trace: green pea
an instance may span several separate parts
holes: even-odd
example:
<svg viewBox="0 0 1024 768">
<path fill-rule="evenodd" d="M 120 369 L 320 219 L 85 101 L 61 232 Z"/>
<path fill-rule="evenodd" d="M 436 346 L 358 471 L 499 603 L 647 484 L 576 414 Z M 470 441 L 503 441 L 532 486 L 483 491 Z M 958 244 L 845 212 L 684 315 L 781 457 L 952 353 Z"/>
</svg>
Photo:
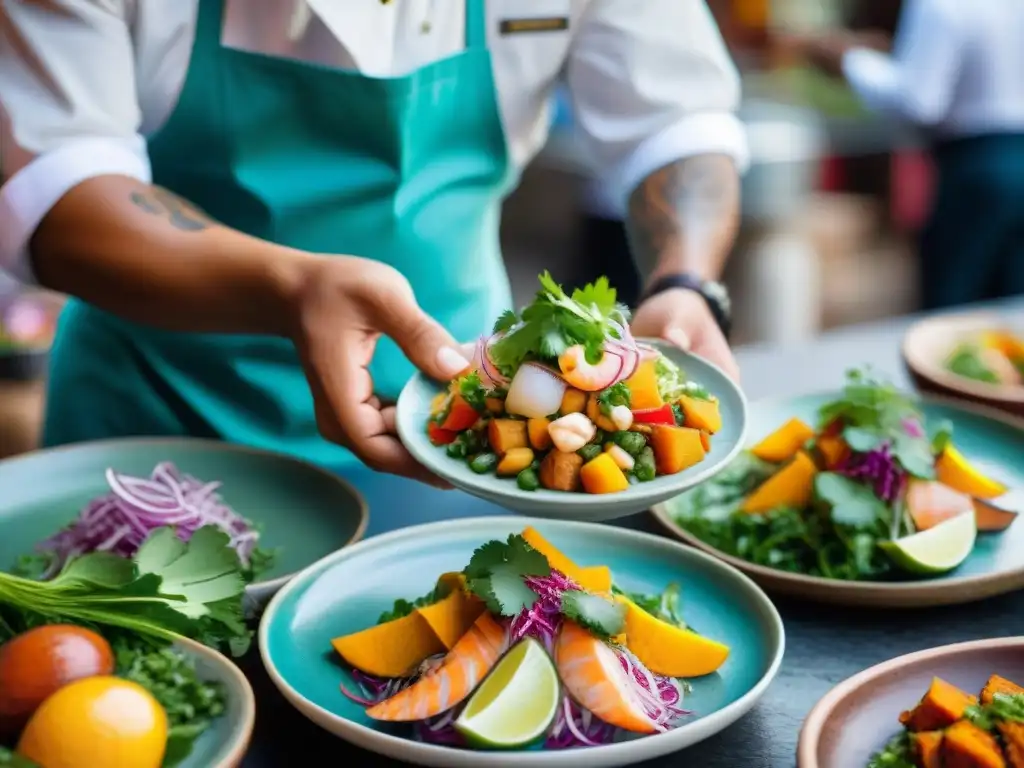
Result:
<svg viewBox="0 0 1024 768">
<path fill-rule="evenodd" d="M 468 431 L 461 433 L 459 440 L 464 447 L 464 455 L 470 455 L 478 452 L 484 448 L 480 434 L 469 429 Z"/>
<path fill-rule="evenodd" d="M 481 453 L 471 459 L 469 463 L 471 470 L 478 474 L 485 474 L 494 470 L 498 462 L 498 457 L 492 453 Z"/>
<path fill-rule="evenodd" d="M 654 453 L 652 449 L 648 446 L 643 448 L 636 460 L 633 470 L 633 472 L 639 481 L 646 482 L 654 480 L 656 473 L 656 467 Z"/>
<path fill-rule="evenodd" d="M 464 444 L 461 440 L 458 439 L 447 445 L 446 452 L 449 457 L 458 459 L 465 458 L 466 454 L 466 448 Z"/>
<path fill-rule="evenodd" d="M 528 468 L 521 471 L 517 476 L 517 484 L 520 489 L 526 491 L 534 491 L 541 487 L 537 473 L 532 468 Z"/>
<path fill-rule="evenodd" d="M 602 452 L 601 445 L 589 444 L 578 450 L 578 454 L 586 461 L 590 461 L 598 456 Z"/>
<path fill-rule="evenodd" d="M 646 440 L 643 434 L 638 432 L 620 431 L 614 434 L 613 441 L 631 455 L 635 457 L 640 455 L 646 445 Z"/>
<path fill-rule="evenodd" d="M 600 446 L 605 444 L 608 439 L 607 433 L 603 430 L 597 429 L 594 437 L 591 442 Z"/>
</svg>

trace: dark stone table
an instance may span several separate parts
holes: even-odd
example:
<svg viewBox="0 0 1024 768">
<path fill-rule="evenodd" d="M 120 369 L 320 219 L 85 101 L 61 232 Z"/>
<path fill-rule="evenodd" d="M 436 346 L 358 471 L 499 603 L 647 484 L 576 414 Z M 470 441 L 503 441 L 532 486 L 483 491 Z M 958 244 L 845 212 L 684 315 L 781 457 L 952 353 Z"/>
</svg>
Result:
<svg viewBox="0 0 1024 768">
<path fill-rule="evenodd" d="M 1024 634 L 1024 592 L 960 607 L 912 611 L 876 611 L 828 607 L 791 601 L 776 601 L 785 623 L 787 648 L 781 671 L 762 701 L 743 719 L 719 735 L 685 751 L 642 765 L 671 768 L 791 768 L 795 763 L 795 748 L 802 722 L 814 703 L 836 683 L 857 672 L 892 657 L 938 645 L 984 638 Z M 739 351 L 745 389 L 751 399 L 835 389 L 842 384 L 845 369 L 867 363 L 906 386 L 899 355 L 898 342 L 911 319 L 901 319 L 828 333 L 813 343 L 788 348 L 752 347 Z M 243 662 L 258 698 L 256 734 L 244 768 L 274 768 L 296 764 L 350 766 L 397 763 L 353 748 L 305 720 L 287 704 L 268 679 L 255 654 Z M 621 523 L 655 532 L 657 526 L 645 515 Z M 1024 322 L 1024 299 L 1002 305 Z"/>
</svg>

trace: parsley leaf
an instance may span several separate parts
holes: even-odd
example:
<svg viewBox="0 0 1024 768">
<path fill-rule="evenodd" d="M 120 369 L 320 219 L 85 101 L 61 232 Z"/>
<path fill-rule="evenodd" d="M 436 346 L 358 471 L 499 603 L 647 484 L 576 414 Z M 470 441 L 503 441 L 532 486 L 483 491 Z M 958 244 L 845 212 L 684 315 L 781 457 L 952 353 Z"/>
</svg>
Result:
<svg viewBox="0 0 1024 768">
<path fill-rule="evenodd" d="M 597 399 L 601 410 L 604 415 L 609 416 L 613 408 L 620 405 L 628 407 L 631 405 L 631 392 L 625 381 L 621 381 L 610 387 L 605 389 L 598 394 Z"/>
<path fill-rule="evenodd" d="M 588 592 L 576 590 L 566 590 L 561 597 L 561 611 L 564 617 L 576 623 L 593 634 L 603 639 L 608 639 L 624 631 L 626 608 L 624 604 Z"/>
<path fill-rule="evenodd" d="M 996 693 L 990 704 L 984 705 L 979 704 L 969 707 L 965 713 L 965 717 L 978 727 L 988 731 L 994 730 L 997 724 L 1001 722 L 1024 723 L 1024 694 L 1010 694 Z"/>
<path fill-rule="evenodd" d="M 814 488 L 816 495 L 821 499 L 831 505 L 831 518 L 836 524 L 849 526 L 855 528 L 870 528 L 889 515 L 888 509 L 883 501 L 877 497 L 871 488 L 848 477 L 836 473 L 826 472 L 815 476 Z"/>
<path fill-rule="evenodd" d="M 524 578 L 530 576 L 544 577 L 550 575 L 550 566 L 546 557 L 530 546 L 522 536 L 515 534 L 509 536 L 507 542 L 495 540 L 484 544 L 475 551 L 468 566 L 464 570 L 469 590 L 483 600 L 491 612 L 500 616 L 513 617 L 533 605 L 537 598 L 536 593 L 525 583 Z"/>
<path fill-rule="evenodd" d="M 496 334 L 507 332 L 519 322 L 518 314 L 513 310 L 509 309 L 500 314 L 493 327 L 493 332 Z"/>
<path fill-rule="evenodd" d="M 478 371 L 474 371 L 461 378 L 458 383 L 459 393 L 464 400 L 472 407 L 479 412 L 483 412 L 486 408 L 486 402 L 487 392 L 482 383 Z"/>
</svg>

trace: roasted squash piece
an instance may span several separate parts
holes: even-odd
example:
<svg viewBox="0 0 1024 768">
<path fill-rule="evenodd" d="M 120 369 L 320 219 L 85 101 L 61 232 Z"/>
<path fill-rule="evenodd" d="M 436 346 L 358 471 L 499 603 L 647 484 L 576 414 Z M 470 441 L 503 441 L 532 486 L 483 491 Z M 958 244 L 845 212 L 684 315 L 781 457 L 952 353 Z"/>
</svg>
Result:
<svg viewBox="0 0 1024 768">
<path fill-rule="evenodd" d="M 616 595 L 616 599 L 627 606 L 625 625 L 626 645 L 650 671 L 664 676 L 681 678 L 703 676 L 716 672 L 726 660 L 730 652 L 728 646 L 665 622 L 650 614 L 625 597 Z"/>
<path fill-rule="evenodd" d="M 661 396 L 657 381 L 656 364 L 654 360 L 648 360 L 641 363 L 631 377 L 624 382 L 630 391 L 630 407 L 634 410 L 656 409 L 665 404 Z"/>
<path fill-rule="evenodd" d="M 586 406 L 586 416 L 599 428 L 607 432 L 612 432 L 616 430 L 616 427 L 609 417 L 605 416 L 601 410 L 599 401 L 597 397 L 597 393 L 592 393 L 588 398 Z"/>
<path fill-rule="evenodd" d="M 580 485 L 580 471 L 585 460 L 576 453 L 567 453 L 556 450 L 551 450 L 542 461 L 539 472 L 539 479 L 542 486 L 550 490 L 563 491 L 569 492 L 578 490 Z"/>
<path fill-rule="evenodd" d="M 912 734 L 911 743 L 914 753 L 916 768 L 942 768 L 942 755 L 941 750 L 944 734 L 941 730 Z"/>
<path fill-rule="evenodd" d="M 488 428 L 488 440 L 491 447 L 499 456 L 503 456 L 509 451 L 515 448 L 529 448 L 527 429 L 527 422 L 520 420 L 498 418 L 490 421 Z"/>
<path fill-rule="evenodd" d="M 560 414 L 565 415 L 572 413 L 581 413 L 585 411 L 588 400 L 588 394 L 575 388 L 569 387 L 564 394 L 562 400 L 560 408 Z"/>
<path fill-rule="evenodd" d="M 687 427 L 680 427 L 664 425 L 654 425 L 650 443 L 655 456 L 656 467 L 658 475 L 672 475 L 680 472 L 703 461 L 706 455 L 700 430 Z"/>
<path fill-rule="evenodd" d="M 832 470 L 836 468 L 849 457 L 851 452 L 849 446 L 841 436 L 835 435 L 822 435 L 816 439 L 815 447 L 825 469 Z"/>
<path fill-rule="evenodd" d="M 1007 763 L 1010 768 L 1024 768 L 1024 723 L 1008 722 L 999 723 L 997 728 L 1002 740 Z"/>
<path fill-rule="evenodd" d="M 612 582 L 610 569 L 606 566 L 580 567 L 541 535 L 534 527 L 528 526 L 521 534 L 528 544 L 545 556 L 551 568 L 559 571 L 588 591 L 598 593 L 607 593 L 611 591 Z"/>
<path fill-rule="evenodd" d="M 1006 762 L 995 737 L 966 720 L 958 720 L 946 730 L 942 745 L 942 768 L 1006 768 Z"/>
<path fill-rule="evenodd" d="M 995 674 L 994 673 L 988 680 L 981 692 L 980 699 L 983 705 L 991 704 L 996 694 L 1011 695 L 1015 695 L 1024 693 L 1024 689 L 1015 683 Z"/>
<path fill-rule="evenodd" d="M 778 429 L 766 437 L 752 448 L 751 452 L 758 458 L 766 462 L 781 464 L 792 459 L 814 435 L 814 429 L 798 418 L 792 418 Z"/>
<path fill-rule="evenodd" d="M 528 438 L 531 446 L 534 450 L 543 452 L 551 448 L 552 444 L 552 440 L 548 428 L 550 420 L 546 418 L 532 418 L 527 421 Z"/>
<path fill-rule="evenodd" d="M 522 471 L 531 465 L 534 460 L 534 452 L 531 448 L 525 447 L 514 448 L 506 452 L 499 462 L 496 468 L 496 472 L 498 476 L 509 477 L 517 475 Z"/>
<path fill-rule="evenodd" d="M 685 420 L 683 425 L 714 434 L 721 430 L 722 422 L 718 401 L 700 399 L 682 395 L 679 399 L 679 404 L 682 408 Z"/>
<path fill-rule="evenodd" d="M 385 678 L 405 677 L 428 657 L 446 651 L 445 646 L 421 614 L 415 611 L 407 616 L 332 640 L 332 646 L 349 665 L 367 674 Z"/>
<path fill-rule="evenodd" d="M 620 492 L 629 489 L 629 483 L 625 475 L 608 452 L 602 452 L 588 462 L 584 464 L 580 471 L 580 478 L 584 491 L 591 494 L 606 494 Z"/>
<path fill-rule="evenodd" d="M 417 613 L 425 620 L 445 649 L 450 650 L 455 644 L 469 629 L 485 609 L 484 602 L 460 588 L 453 590 L 444 598 L 434 604 L 417 609 Z"/>
<path fill-rule="evenodd" d="M 915 708 L 900 714 L 900 721 L 910 732 L 918 732 L 938 730 L 946 728 L 962 718 L 967 708 L 977 703 L 977 699 L 936 676 L 932 682 L 928 691 Z"/>
<path fill-rule="evenodd" d="M 1004 531 L 1016 520 L 1018 512 L 1001 507 L 988 500 L 976 498 L 972 500 L 978 530 L 986 532 L 999 532 Z"/>
<path fill-rule="evenodd" d="M 799 508 L 805 507 L 811 499 L 817 469 L 810 457 L 801 450 L 790 463 L 765 481 L 749 496 L 744 501 L 741 507 L 742 511 L 749 513 L 764 513 L 783 506 L 789 506 Z"/>
<path fill-rule="evenodd" d="M 992 499 L 1002 495 L 1007 492 L 1006 486 L 999 482 L 986 476 L 970 464 L 966 458 L 952 445 L 948 444 L 943 450 L 936 462 L 936 473 L 938 481 L 958 491 L 980 499 Z"/>
</svg>

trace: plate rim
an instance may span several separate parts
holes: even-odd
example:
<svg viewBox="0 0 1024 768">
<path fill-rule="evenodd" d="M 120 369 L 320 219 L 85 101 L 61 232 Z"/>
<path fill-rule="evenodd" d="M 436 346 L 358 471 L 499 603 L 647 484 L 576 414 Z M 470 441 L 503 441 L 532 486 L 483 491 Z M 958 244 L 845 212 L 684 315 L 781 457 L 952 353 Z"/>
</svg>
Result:
<svg viewBox="0 0 1024 768">
<path fill-rule="evenodd" d="M 967 652 L 1012 648 L 1024 650 L 1024 636 L 1004 636 L 956 643 L 933 647 L 901 655 L 881 662 L 852 675 L 835 685 L 816 702 L 802 724 L 797 743 L 797 768 L 820 768 L 816 753 L 828 717 L 838 704 L 853 692 L 864 685 L 887 675 L 909 664 L 945 658 Z"/>
<path fill-rule="evenodd" d="M 237 665 L 230 659 L 218 651 L 186 637 L 175 638 L 173 644 L 185 650 L 188 655 L 200 657 L 224 670 L 225 675 L 230 678 L 236 689 L 242 691 L 241 714 L 241 725 L 233 730 L 232 738 L 228 741 L 225 756 L 220 760 L 207 768 L 234 768 L 240 765 L 247 752 L 254 733 L 256 714 L 256 703 L 255 694 L 248 679 Z"/>
<path fill-rule="evenodd" d="M 919 352 L 916 343 L 920 336 L 944 324 L 964 324 L 965 331 L 975 325 L 996 324 L 1003 322 L 1004 314 L 990 310 L 945 313 L 920 319 L 913 323 L 904 333 L 900 343 L 900 352 L 907 367 L 914 373 L 954 392 L 959 392 L 966 396 L 1010 406 L 1024 405 L 1024 387 L 991 384 L 974 381 L 947 371 L 940 364 Z"/>
<path fill-rule="evenodd" d="M 1024 586 L 1024 564 L 1007 571 L 929 580 L 922 579 L 903 582 L 848 581 L 788 572 L 749 562 L 723 552 L 707 544 L 677 525 L 663 502 L 651 506 L 650 513 L 662 528 L 677 539 L 733 566 L 756 580 L 777 581 L 793 586 L 786 594 L 801 595 L 800 587 L 838 596 L 832 600 L 821 601 L 836 604 L 863 604 L 858 597 L 867 599 L 868 594 L 878 595 L 869 602 L 878 607 L 904 608 L 963 604 L 1009 592 Z M 950 397 L 900 390 L 922 402 L 947 407 L 1004 424 L 1016 430 L 1024 441 L 1024 419 L 992 407 L 963 401 Z M 762 405 L 780 404 L 796 399 L 835 396 L 841 389 L 810 391 L 796 395 L 764 398 L 751 403 L 751 410 Z M 966 599 L 958 598 L 955 590 L 945 588 L 964 586 L 983 588 L 981 592 Z M 943 600 L 937 601 L 925 596 L 938 591 Z M 780 595 L 782 590 L 772 586 Z M 984 591 L 989 586 L 994 591 Z"/>
<path fill-rule="evenodd" d="M 413 438 L 412 426 L 400 415 L 412 407 L 409 403 L 415 386 L 422 382 L 433 385 L 422 372 L 416 371 L 403 387 L 396 404 L 396 428 L 400 441 L 419 463 L 438 476 L 460 488 L 463 492 L 501 504 L 515 504 L 512 500 L 537 501 L 536 506 L 557 502 L 559 507 L 575 513 L 568 516 L 554 515 L 545 518 L 578 521 L 597 519 L 584 516 L 583 509 L 588 515 L 622 506 L 624 497 L 635 499 L 637 503 L 650 503 L 661 494 L 673 493 L 655 482 L 634 486 L 620 493 L 599 495 L 580 493 L 567 493 L 542 489 L 530 492 L 520 490 L 512 483 L 503 484 L 495 490 L 466 487 L 459 475 L 447 468 L 454 460 L 436 451 L 421 451 L 422 440 Z M 747 440 L 750 404 L 741 387 L 717 364 L 662 340 L 644 337 L 638 340 L 662 349 L 668 348 L 676 355 L 695 360 L 712 370 L 729 389 L 739 404 L 741 422 L 738 439 L 726 455 L 716 463 L 706 467 L 687 480 L 679 492 L 703 483 L 719 472 L 735 459 Z M 671 476 L 660 479 L 670 480 Z M 685 363 L 679 365 L 685 369 Z"/>
<path fill-rule="evenodd" d="M 289 454 L 210 438 L 163 436 L 128 436 L 73 443 L 44 448 L 0 459 L 0 471 L 20 463 L 60 454 L 126 446 L 153 445 L 194 445 L 203 449 L 229 453 L 257 455 L 264 458 L 280 460 L 304 466 L 340 485 L 356 502 L 359 520 L 353 533 L 340 549 L 349 547 L 363 539 L 369 522 L 369 505 L 362 493 L 348 480 L 320 466 Z M 247 585 L 246 591 L 265 593 L 278 590 L 300 573 L 302 569 L 267 580 L 255 581 Z"/>
<path fill-rule="evenodd" d="M 363 552 L 444 530 L 451 521 L 439 521 L 397 530 L 368 538 L 350 547 L 334 552 L 302 571 L 273 597 L 262 616 L 257 635 L 261 661 L 275 687 L 300 714 L 338 738 L 375 753 L 423 765 L 444 766 L 448 768 L 478 768 L 482 765 L 499 766 L 561 767 L 577 753 L 558 751 L 536 751 L 484 752 L 423 743 L 378 731 L 335 714 L 306 699 L 288 684 L 274 663 L 268 650 L 270 626 L 282 603 L 307 581 L 315 581 L 318 575 L 338 562 L 358 556 Z M 786 634 L 781 615 L 771 599 L 757 583 L 739 570 L 707 554 L 687 547 L 668 538 L 644 532 L 612 527 L 586 521 L 568 520 L 545 520 L 541 524 L 571 531 L 596 527 L 610 529 L 628 539 L 669 549 L 684 558 L 698 561 L 731 577 L 759 602 L 769 626 L 768 647 L 774 649 L 764 672 L 755 684 L 736 700 L 692 724 L 696 726 L 702 722 L 713 729 L 693 744 L 723 730 L 745 715 L 760 700 L 778 675 L 786 648 Z M 659 752 L 634 760 L 627 756 L 636 754 L 636 741 L 593 747 L 587 752 L 594 755 L 593 766 L 627 765 L 665 753 Z M 470 517 L 459 522 L 478 526 L 519 527 L 529 520 L 517 515 Z M 674 731 L 645 737 L 643 741 L 670 738 Z M 345 730 L 348 734 L 343 738 L 329 728 L 328 723 Z"/>
</svg>

